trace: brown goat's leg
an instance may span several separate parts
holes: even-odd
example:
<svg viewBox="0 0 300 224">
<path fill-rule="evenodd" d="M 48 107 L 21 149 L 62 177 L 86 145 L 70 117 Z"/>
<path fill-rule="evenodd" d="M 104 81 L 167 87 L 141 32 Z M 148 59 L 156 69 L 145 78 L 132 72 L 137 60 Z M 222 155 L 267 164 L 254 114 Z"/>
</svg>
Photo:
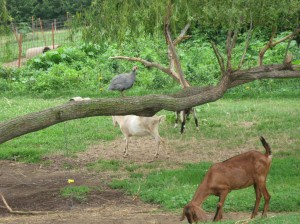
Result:
<svg viewBox="0 0 300 224">
<path fill-rule="evenodd" d="M 213 221 L 217 221 L 221 220 L 223 215 L 221 214 L 223 213 L 222 208 L 224 204 L 226 197 L 228 193 L 228 191 L 224 191 L 222 192 L 221 192 L 219 197 L 219 201 L 217 205 L 217 208 Z"/>
<path fill-rule="evenodd" d="M 254 219 L 256 215 L 257 215 L 260 202 L 261 198 L 262 197 L 261 192 L 255 183 L 254 186 L 256 197 L 255 205 L 251 216 L 251 220 L 253 217 Z"/>
<path fill-rule="evenodd" d="M 263 217 L 266 217 L 267 216 L 267 212 L 269 207 L 269 202 L 271 197 L 267 190 L 266 185 L 265 187 L 265 183 L 260 189 L 264 197 L 265 202 L 262 214 Z"/>
</svg>

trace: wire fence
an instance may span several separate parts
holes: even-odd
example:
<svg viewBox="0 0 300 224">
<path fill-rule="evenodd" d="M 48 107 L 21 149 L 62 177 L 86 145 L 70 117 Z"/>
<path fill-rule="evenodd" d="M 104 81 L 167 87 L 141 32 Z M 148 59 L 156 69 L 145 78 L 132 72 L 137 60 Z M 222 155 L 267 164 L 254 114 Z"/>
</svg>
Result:
<svg viewBox="0 0 300 224">
<path fill-rule="evenodd" d="M 35 19 L 32 17 L 31 23 L 26 22 L 16 23 L 11 23 L 9 26 L 9 32 L 3 35 L 0 35 L 0 64 L 2 64 L 6 67 L 19 67 L 23 64 L 29 59 L 33 57 L 43 53 L 49 50 L 54 49 L 60 46 L 71 42 L 80 40 L 81 36 L 80 32 L 73 32 L 71 26 L 71 21 L 69 18 L 53 19 L 49 20 Z"/>
</svg>

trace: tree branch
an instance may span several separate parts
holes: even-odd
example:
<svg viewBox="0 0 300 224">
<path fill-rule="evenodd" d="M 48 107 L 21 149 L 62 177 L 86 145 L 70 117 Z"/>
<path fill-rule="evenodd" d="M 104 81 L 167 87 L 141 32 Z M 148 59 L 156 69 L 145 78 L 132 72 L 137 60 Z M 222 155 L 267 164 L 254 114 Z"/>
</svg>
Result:
<svg viewBox="0 0 300 224">
<path fill-rule="evenodd" d="M 251 18 L 250 27 L 247 35 L 247 39 L 245 45 L 245 46 L 240 62 L 238 66 L 238 71 L 241 68 L 244 62 L 245 56 L 247 51 L 249 47 L 250 42 L 252 35 L 253 31 L 252 27 L 253 27 L 252 19 L 252 15 Z"/>
<path fill-rule="evenodd" d="M 211 44 L 215 54 L 218 61 L 218 63 L 220 67 L 220 68 L 223 75 L 225 73 L 225 69 L 224 60 L 222 56 L 217 47 L 213 41 L 211 41 Z"/>
<path fill-rule="evenodd" d="M 179 36 L 173 41 L 173 45 L 175 46 L 185 39 L 187 39 L 191 37 L 188 35 L 186 35 L 186 33 L 190 26 L 190 22 L 189 24 L 188 22 L 182 30 Z"/>
<path fill-rule="evenodd" d="M 300 33 L 300 29 L 296 29 L 295 31 L 288 35 L 282 38 L 277 41 L 273 42 L 274 36 L 275 38 L 276 30 L 274 29 L 271 37 L 267 45 L 260 51 L 259 55 L 259 59 L 258 63 L 260 67 L 261 66 L 263 65 L 263 59 L 264 55 L 268 49 L 269 49 L 277 45 L 278 44 L 283 42 L 294 37 L 295 36 L 299 33 Z"/>
<path fill-rule="evenodd" d="M 78 101 L 68 102 L 62 105 L 38 112 L 28 114 L 6 121 L 0 123 L 0 143 L 2 143 L 19 136 L 32 132 L 40 130 L 59 123 L 74 119 L 96 116 L 122 115 L 133 114 L 141 116 L 151 116 L 162 110 L 175 111 L 180 111 L 189 108 L 218 100 L 223 96 L 227 89 L 250 82 L 256 79 L 271 78 L 300 78 L 300 72 L 284 65 L 267 65 L 245 70 L 238 70 L 227 76 L 223 76 L 217 86 L 211 86 L 199 88 L 188 88 L 176 94 L 166 95 L 151 95 L 134 97 L 112 98 L 96 99 L 88 101 Z"/>
<path fill-rule="evenodd" d="M 233 70 L 232 69 L 231 60 L 232 51 L 235 46 L 235 45 L 237 38 L 237 32 L 233 32 L 233 36 L 232 37 L 232 33 L 230 30 L 228 33 L 226 46 L 227 54 L 227 66 L 226 70 L 229 71 Z"/>
<path fill-rule="evenodd" d="M 175 63 L 176 70 L 179 76 L 180 82 L 183 88 L 185 88 L 190 85 L 185 80 L 183 71 L 181 67 L 180 61 L 176 52 L 175 47 L 172 40 L 169 27 L 169 21 L 171 14 L 171 4 L 169 4 L 167 13 L 165 18 L 164 27 L 164 32 L 167 44 L 169 47 L 170 53 L 169 51 L 170 59 L 170 60 L 174 60 L 174 65 Z"/>
<path fill-rule="evenodd" d="M 153 62 L 150 62 L 146 60 L 139 58 L 134 57 L 120 56 L 112 56 L 114 57 L 110 57 L 110 59 L 121 59 L 130 61 L 134 61 L 139 62 L 143 64 L 147 67 L 154 67 L 169 75 L 174 79 L 180 84 L 180 81 L 176 73 L 175 75 L 174 72 L 170 69 L 161 65 L 161 64 Z"/>
</svg>

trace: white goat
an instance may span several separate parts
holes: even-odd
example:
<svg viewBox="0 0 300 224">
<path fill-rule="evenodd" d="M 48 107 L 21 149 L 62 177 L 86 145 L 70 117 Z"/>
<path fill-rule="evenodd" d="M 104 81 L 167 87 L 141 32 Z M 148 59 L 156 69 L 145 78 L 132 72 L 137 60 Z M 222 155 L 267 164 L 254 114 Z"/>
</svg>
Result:
<svg viewBox="0 0 300 224">
<path fill-rule="evenodd" d="M 88 97 L 84 98 L 83 98 L 79 96 L 75 97 L 74 97 L 69 100 L 70 101 L 87 101 L 92 99 Z"/>
<path fill-rule="evenodd" d="M 131 115 L 128 115 L 124 116 L 112 116 L 114 126 L 116 127 L 118 123 L 124 136 L 125 144 L 124 157 L 128 157 L 128 143 L 129 137 L 134 136 L 143 136 L 150 135 L 154 138 L 157 143 L 157 149 L 155 154 L 155 158 L 159 157 L 158 156 L 158 152 L 160 143 L 162 142 L 164 148 L 169 158 L 169 154 L 166 148 L 165 141 L 161 138 L 159 134 L 158 129 L 160 122 L 166 117 L 164 116 L 142 117 L 141 116 Z"/>
</svg>

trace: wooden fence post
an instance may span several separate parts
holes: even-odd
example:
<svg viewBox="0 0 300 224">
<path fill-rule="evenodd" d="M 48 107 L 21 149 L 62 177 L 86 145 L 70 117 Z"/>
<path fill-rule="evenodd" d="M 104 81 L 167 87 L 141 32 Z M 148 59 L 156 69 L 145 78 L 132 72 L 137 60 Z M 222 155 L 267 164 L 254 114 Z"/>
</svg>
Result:
<svg viewBox="0 0 300 224">
<path fill-rule="evenodd" d="M 22 66 L 21 65 L 22 49 L 22 35 L 21 33 L 19 38 L 18 35 L 16 27 L 15 28 L 14 24 L 12 24 L 13 33 L 14 33 L 16 40 L 18 44 L 18 67 Z"/>
<path fill-rule="evenodd" d="M 44 46 L 46 46 L 46 41 L 43 28 L 42 23 L 42 21 L 39 17 L 40 26 L 42 34 L 44 41 Z"/>
<path fill-rule="evenodd" d="M 18 63 L 18 67 L 19 69 L 21 65 L 22 51 L 22 34 L 21 32 L 18 42 L 19 48 Z"/>
<path fill-rule="evenodd" d="M 32 16 L 32 42 L 34 42 L 34 27 L 35 29 L 34 22 L 34 16 Z"/>
<path fill-rule="evenodd" d="M 54 24 L 52 21 L 52 47 L 54 50 Z"/>
</svg>

